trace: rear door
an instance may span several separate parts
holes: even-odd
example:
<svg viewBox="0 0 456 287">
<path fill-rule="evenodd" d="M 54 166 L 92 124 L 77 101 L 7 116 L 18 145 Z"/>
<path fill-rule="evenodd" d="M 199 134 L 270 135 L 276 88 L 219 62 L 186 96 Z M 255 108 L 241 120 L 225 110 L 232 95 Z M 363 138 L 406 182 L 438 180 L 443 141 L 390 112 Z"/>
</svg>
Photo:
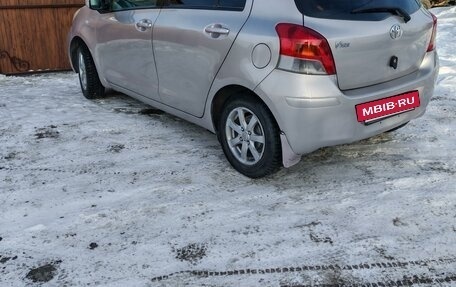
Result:
<svg viewBox="0 0 456 287">
<path fill-rule="evenodd" d="M 101 68 L 106 78 L 111 84 L 158 101 L 159 100 L 158 87 L 158 81 L 152 47 L 152 37 L 153 25 L 161 11 L 157 0 L 112 0 L 112 11 L 102 15 L 97 31 L 98 44 L 96 50 L 96 55 L 100 60 Z"/>
<path fill-rule="evenodd" d="M 412 73 L 418 69 L 426 53 L 432 32 L 433 22 L 431 15 L 420 8 L 419 2 L 414 0 L 296 0 L 296 4 L 304 15 L 304 25 L 317 31 L 327 38 L 332 50 L 336 66 L 339 89 L 344 90 L 359 88 L 384 82 Z M 375 12 L 386 8 L 398 8 L 389 11 Z"/>
<path fill-rule="evenodd" d="M 210 87 L 217 73 L 232 45 L 237 35 L 248 17 L 253 0 L 167 0 L 158 19 L 155 24 L 153 43 L 159 82 L 159 91 L 161 99 L 164 103 L 180 110 L 198 117 L 203 115 L 205 104 Z"/>
</svg>

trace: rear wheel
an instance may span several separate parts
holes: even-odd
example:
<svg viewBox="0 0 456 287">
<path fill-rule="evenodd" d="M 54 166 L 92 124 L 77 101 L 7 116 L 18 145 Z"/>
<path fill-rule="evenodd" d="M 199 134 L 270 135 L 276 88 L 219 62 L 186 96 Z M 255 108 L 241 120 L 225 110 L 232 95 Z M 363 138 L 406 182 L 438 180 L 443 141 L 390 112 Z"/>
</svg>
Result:
<svg viewBox="0 0 456 287">
<path fill-rule="evenodd" d="M 228 102 L 224 108 L 221 117 L 218 128 L 219 138 L 224 152 L 228 160 L 235 169 L 246 176 L 253 178 L 263 177 L 272 173 L 278 169 L 281 165 L 281 150 L 279 129 L 272 114 L 264 104 L 258 101 L 253 100 L 249 95 L 244 95 Z"/>
<path fill-rule="evenodd" d="M 102 97 L 104 95 L 105 89 L 101 82 L 100 82 L 97 70 L 90 52 L 86 46 L 83 45 L 79 47 L 77 54 L 78 72 L 81 89 L 85 98 L 89 99 L 93 99 Z"/>
</svg>

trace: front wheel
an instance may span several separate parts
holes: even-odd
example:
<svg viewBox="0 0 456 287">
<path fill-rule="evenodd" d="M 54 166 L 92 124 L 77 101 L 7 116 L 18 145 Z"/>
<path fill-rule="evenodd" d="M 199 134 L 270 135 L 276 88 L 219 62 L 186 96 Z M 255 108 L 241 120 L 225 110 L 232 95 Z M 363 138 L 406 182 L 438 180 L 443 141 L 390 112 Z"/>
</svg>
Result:
<svg viewBox="0 0 456 287">
<path fill-rule="evenodd" d="M 89 50 L 86 46 L 80 46 L 77 53 L 78 68 L 78 72 L 81 89 L 85 98 L 89 99 L 93 99 L 102 97 L 104 95 L 105 89 L 101 82 L 100 82 L 98 73 L 92 57 Z"/>
<path fill-rule="evenodd" d="M 260 178 L 275 172 L 281 165 L 281 149 L 279 129 L 272 114 L 264 104 L 253 99 L 248 95 L 229 101 L 223 109 L 218 128 L 219 138 L 225 155 L 230 163 L 236 170 L 245 175 L 252 178 Z"/>
</svg>

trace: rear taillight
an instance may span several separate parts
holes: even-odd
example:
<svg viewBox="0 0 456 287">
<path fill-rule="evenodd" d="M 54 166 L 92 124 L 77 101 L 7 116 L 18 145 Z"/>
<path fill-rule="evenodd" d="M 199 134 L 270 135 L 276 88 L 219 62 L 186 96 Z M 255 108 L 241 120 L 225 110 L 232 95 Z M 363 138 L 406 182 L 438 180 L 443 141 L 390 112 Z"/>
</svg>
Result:
<svg viewBox="0 0 456 287">
<path fill-rule="evenodd" d="M 433 14 L 431 13 L 433 20 L 433 26 L 431 38 L 427 51 L 427 52 L 431 52 L 431 51 L 435 50 L 436 46 L 436 42 L 437 26 L 437 17 Z"/>
<path fill-rule="evenodd" d="M 279 67 L 280 68 L 306 74 L 325 74 L 329 75 L 336 74 L 335 62 L 328 42 L 322 35 L 313 30 L 303 26 L 299 25 L 285 23 L 281 23 L 276 26 L 276 30 L 280 40 L 280 55 L 282 56 L 280 60 Z"/>
</svg>

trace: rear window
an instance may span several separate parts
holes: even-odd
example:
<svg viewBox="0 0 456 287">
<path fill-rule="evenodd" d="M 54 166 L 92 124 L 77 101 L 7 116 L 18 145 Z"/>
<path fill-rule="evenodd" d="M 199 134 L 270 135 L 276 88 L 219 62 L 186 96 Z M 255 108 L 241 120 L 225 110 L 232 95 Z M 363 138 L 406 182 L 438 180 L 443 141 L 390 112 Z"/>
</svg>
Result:
<svg viewBox="0 0 456 287">
<path fill-rule="evenodd" d="M 357 14 L 351 13 L 353 10 L 384 7 L 388 7 L 401 8 L 409 14 L 416 12 L 421 6 L 419 0 L 295 0 L 297 6 L 300 12 L 307 16 L 312 17 L 329 19 L 348 20 L 375 21 L 380 21 L 392 15 L 389 13 L 365 13 Z"/>
</svg>

